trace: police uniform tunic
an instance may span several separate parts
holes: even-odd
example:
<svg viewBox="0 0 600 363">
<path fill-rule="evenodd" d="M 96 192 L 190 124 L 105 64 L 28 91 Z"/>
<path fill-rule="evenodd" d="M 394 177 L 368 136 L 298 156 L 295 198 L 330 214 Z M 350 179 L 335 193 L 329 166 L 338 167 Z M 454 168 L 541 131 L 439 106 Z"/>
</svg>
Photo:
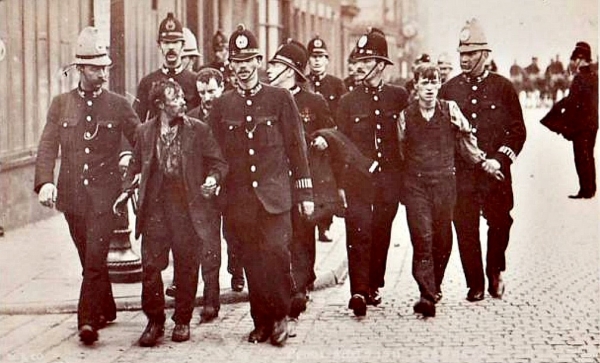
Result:
<svg viewBox="0 0 600 363">
<path fill-rule="evenodd" d="M 346 227 L 351 288 L 351 294 L 361 294 L 367 297 L 369 292 L 383 286 L 387 256 L 391 235 L 391 226 L 397 211 L 400 198 L 401 163 L 397 127 L 398 115 L 407 106 L 408 95 L 404 87 L 382 84 L 377 87 L 369 87 L 362 85 L 342 97 L 337 114 L 336 121 L 339 129 L 356 145 L 363 155 L 378 162 L 371 170 L 373 174 L 370 190 L 355 187 L 363 184 L 350 177 L 343 182 L 348 204 L 346 212 Z"/>
<path fill-rule="evenodd" d="M 473 165 L 458 158 L 456 159 L 457 175 L 457 202 L 454 215 L 454 221 L 457 232 L 459 246 L 467 283 L 470 288 L 483 290 L 484 286 L 483 268 L 479 235 L 479 218 L 481 210 L 489 225 L 487 262 L 486 271 L 488 275 L 505 270 L 505 251 L 508 245 L 510 229 L 513 221 L 510 212 L 513 206 L 513 197 L 510 168 L 523 146 L 526 136 L 526 131 L 519 99 L 510 81 L 500 75 L 486 71 L 481 77 L 456 76 L 442 86 L 439 97 L 443 99 L 454 100 L 472 125 L 477 138 L 479 148 L 486 153 L 488 158 L 500 161 L 504 181 L 497 180 L 482 170 L 479 165 Z"/>
<path fill-rule="evenodd" d="M 293 238 L 291 248 L 292 273 L 295 285 L 293 289 L 297 292 L 305 293 L 310 285 L 315 281 L 316 277 L 314 270 L 316 246 L 315 233 L 315 224 L 319 219 L 330 216 L 339 198 L 328 152 L 319 150 L 311 147 L 308 151 L 308 158 L 313 186 L 315 205 L 315 214 L 308 219 L 300 214 L 297 209 L 292 209 Z M 305 90 L 297 85 L 290 90 L 296 103 L 303 126 L 307 145 L 311 144 L 313 132 L 322 129 L 335 127 L 328 104 L 322 96 Z M 293 311 L 290 315 L 295 315 Z"/>
<path fill-rule="evenodd" d="M 59 149 L 61 161 L 57 185 L 57 197 L 56 208 L 64 213 L 73 239 L 77 248 L 83 269 L 83 280 L 78 311 L 78 325 L 95 325 L 100 314 L 109 320 L 114 320 L 116 313 L 106 262 L 111 237 L 116 226 L 116 219 L 111 209 L 113 204 L 120 192 L 121 176 L 119 169 L 120 151 L 129 152 L 128 140 L 133 145 L 135 130 L 140 122 L 126 99 L 112 92 L 101 89 L 95 92 L 86 92 L 76 89 L 53 98 L 39 145 L 35 173 L 35 191 L 38 192 L 45 183 L 54 183 L 54 168 Z"/>
<path fill-rule="evenodd" d="M 270 326 L 275 321 L 282 319 L 288 314 L 290 306 L 291 279 L 289 246 L 292 236 L 290 210 L 295 202 L 312 201 L 312 184 L 309 172 L 306 149 L 299 112 L 288 90 L 259 83 L 252 91 L 238 89 L 227 92 L 215 101 L 209 120 L 230 167 L 230 171 L 222 192 L 226 202 L 224 217 L 225 226 L 240 242 L 250 295 L 251 313 L 256 326 Z"/>
<path fill-rule="evenodd" d="M 343 80 L 329 74 L 322 75 L 310 74 L 308 77 L 312 84 L 314 92 L 323 96 L 328 103 L 332 113 L 335 115 L 341 96 L 347 92 Z"/>
<path fill-rule="evenodd" d="M 201 99 L 197 92 L 195 77 L 194 73 L 181 67 L 174 70 L 163 67 L 143 77 L 140 82 L 137 91 L 137 99 L 134 104 L 134 108 L 141 122 L 144 122 L 155 116 L 151 111 L 152 108 L 148 99 L 149 93 L 154 82 L 169 79 L 173 79 L 182 87 L 188 111 L 200 105 Z"/>
</svg>

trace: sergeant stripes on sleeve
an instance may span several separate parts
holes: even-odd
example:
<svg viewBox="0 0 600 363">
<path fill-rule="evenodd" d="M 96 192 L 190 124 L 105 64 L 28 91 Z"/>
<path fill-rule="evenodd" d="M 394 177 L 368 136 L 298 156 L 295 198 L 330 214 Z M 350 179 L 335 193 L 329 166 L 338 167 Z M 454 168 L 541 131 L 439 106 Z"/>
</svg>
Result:
<svg viewBox="0 0 600 363">
<path fill-rule="evenodd" d="M 515 162 L 517 154 L 516 156 L 516 154 L 512 149 L 507 146 L 501 146 L 498 151 L 504 154 L 510 158 L 512 162 Z"/>
<path fill-rule="evenodd" d="M 296 180 L 296 186 L 295 184 L 296 189 L 308 189 L 313 188 L 312 181 L 310 178 L 304 178 Z"/>
</svg>

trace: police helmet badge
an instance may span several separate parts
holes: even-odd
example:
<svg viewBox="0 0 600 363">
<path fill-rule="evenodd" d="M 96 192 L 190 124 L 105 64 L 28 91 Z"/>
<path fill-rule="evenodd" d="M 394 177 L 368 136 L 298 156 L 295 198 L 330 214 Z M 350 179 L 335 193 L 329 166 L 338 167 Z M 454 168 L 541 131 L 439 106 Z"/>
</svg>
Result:
<svg viewBox="0 0 600 363">
<path fill-rule="evenodd" d="M 368 38 L 367 35 L 362 35 L 360 39 L 358 40 L 357 45 L 359 48 L 363 48 L 367 43 L 368 42 Z"/>
<path fill-rule="evenodd" d="M 241 34 L 242 35 L 237 36 L 235 41 L 236 45 L 239 49 L 245 49 L 248 45 L 248 39 L 245 35 Z"/>
<path fill-rule="evenodd" d="M 459 36 L 460 41 L 465 42 L 470 38 L 470 32 L 468 28 L 466 28 L 462 30 Z"/>
<path fill-rule="evenodd" d="M 175 30 L 176 26 L 176 25 L 173 19 L 167 19 L 165 26 L 165 29 L 169 31 L 171 31 Z"/>
<path fill-rule="evenodd" d="M 316 48 L 320 48 L 323 47 L 323 43 L 321 39 L 316 39 L 315 38 L 314 45 Z"/>
</svg>

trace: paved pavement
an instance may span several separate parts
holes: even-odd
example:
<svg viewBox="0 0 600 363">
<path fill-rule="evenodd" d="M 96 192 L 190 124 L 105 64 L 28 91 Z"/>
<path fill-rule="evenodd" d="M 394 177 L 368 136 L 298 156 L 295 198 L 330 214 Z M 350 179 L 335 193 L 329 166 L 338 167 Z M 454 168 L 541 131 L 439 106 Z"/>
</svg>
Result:
<svg viewBox="0 0 600 363">
<path fill-rule="evenodd" d="M 418 289 L 411 275 L 412 252 L 402 207 L 395 221 L 382 304 L 376 308 L 369 308 L 366 318 L 356 319 L 347 307 L 349 288 L 347 279 L 340 285 L 314 292 L 306 313 L 301 316 L 297 337 L 289 339 L 285 347 L 279 348 L 266 344 L 253 345 L 245 342 L 252 325 L 248 303 L 223 305 L 218 320 L 211 324 L 199 325 L 196 318 L 192 325 L 192 340 L 185 343 L 174 343 L 169 339 L 173 323 L 168 321 L 165 339 L 159 346 L 150 349 L 137 346 L 136 342 L 147 320 L 140 311 L 120 311 L 116 322 L 100 332 L 100 341 L 92 347 L 81 346 L 76 337 L 76 314 L 0 315 L 0 362 L 44 362 L 67 363 L 82 361 L 99 362 L 335 362 L 416 362 L 497 363 L 600 362 L 600 241 L 598 200 L 570 200 L 565 197 L 575 191 L 577 186 L 570 144 L 540 127 L 537 123 L 543 112 L 539 110 L 527 110 L 528 142 L 515 167 L 515 222 L 507 255 L 506 294 L 502 300 L 489 298 L 473 304 L 465 300 L 466 288 L 455 243 L 443 287 L 444 294 L 435 318 L 423 319 L 413 314 L 412 307 L 418 297 Z M 4 251 L 0 249 L 4 266 Z"/>
<path fill-rule="evenodd" d="M 35 314 L 76 312 L 81 280 L 81 268 L 76 249 L 71 240 L 66 222 L 61 214 L 43 221 L 12 231 L 7 231 L 4 237 L 0 238 L 0 275 L 3 281 L 0 285 L 0 314 Z M 342 278 L 346 271 L 345 241 L 343 237 L 343 221 L 336 218 L 331 230 L 334 241 L 330 243 L 317 242 L 317 259 L 315 268 L 317 277 L 314 288 L 319 289 L 334 285 Z M 119 310 L 136 310 L 141 308 L 141 283 L 113 283 L 113 294 Z M 226 271 L 227 261 L 226 243 L 222 242 L 222 261 L 220 275 L 221 300 L 223 304 L 247 301 L 248 297 L 246 288 L 243 292 L 233 292 L 230 288 L 230 274 Z M 171 283 L 173 276 L 172 262 L 162 275 L 166 286 Z M 131 249 L 140 257 L 140 241 L 133 240 Z M 197 304 L 201 306 L 202 280 L 200 275 Z M 173 307 L 174 300 L 167 297 L 167 305 Z"/>
</svg>

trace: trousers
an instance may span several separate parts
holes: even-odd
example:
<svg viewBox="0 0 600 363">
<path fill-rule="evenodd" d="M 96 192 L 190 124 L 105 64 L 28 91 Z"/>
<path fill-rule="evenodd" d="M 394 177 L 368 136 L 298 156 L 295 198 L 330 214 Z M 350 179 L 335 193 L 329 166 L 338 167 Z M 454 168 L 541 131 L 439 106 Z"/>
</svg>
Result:
<svg viewBox="0 0 600 363">
<path fill-rule="evenodd" d="M 116 224 L 116 217 L 110 212 L 99 214 L 95 213 L 89 208 L 84 215 L 65 213 L 65 218 L 67 222 L 71 236 L 77 249 L 82 268 L 83 281 L 81 285 L 78 306 L 78 327 L 85 325 L 96 325 L 101 314 L 109 321 L 116 319 L 116 306 L 114 300 L 106 262 L 111 240 Z"/>
</svg>

